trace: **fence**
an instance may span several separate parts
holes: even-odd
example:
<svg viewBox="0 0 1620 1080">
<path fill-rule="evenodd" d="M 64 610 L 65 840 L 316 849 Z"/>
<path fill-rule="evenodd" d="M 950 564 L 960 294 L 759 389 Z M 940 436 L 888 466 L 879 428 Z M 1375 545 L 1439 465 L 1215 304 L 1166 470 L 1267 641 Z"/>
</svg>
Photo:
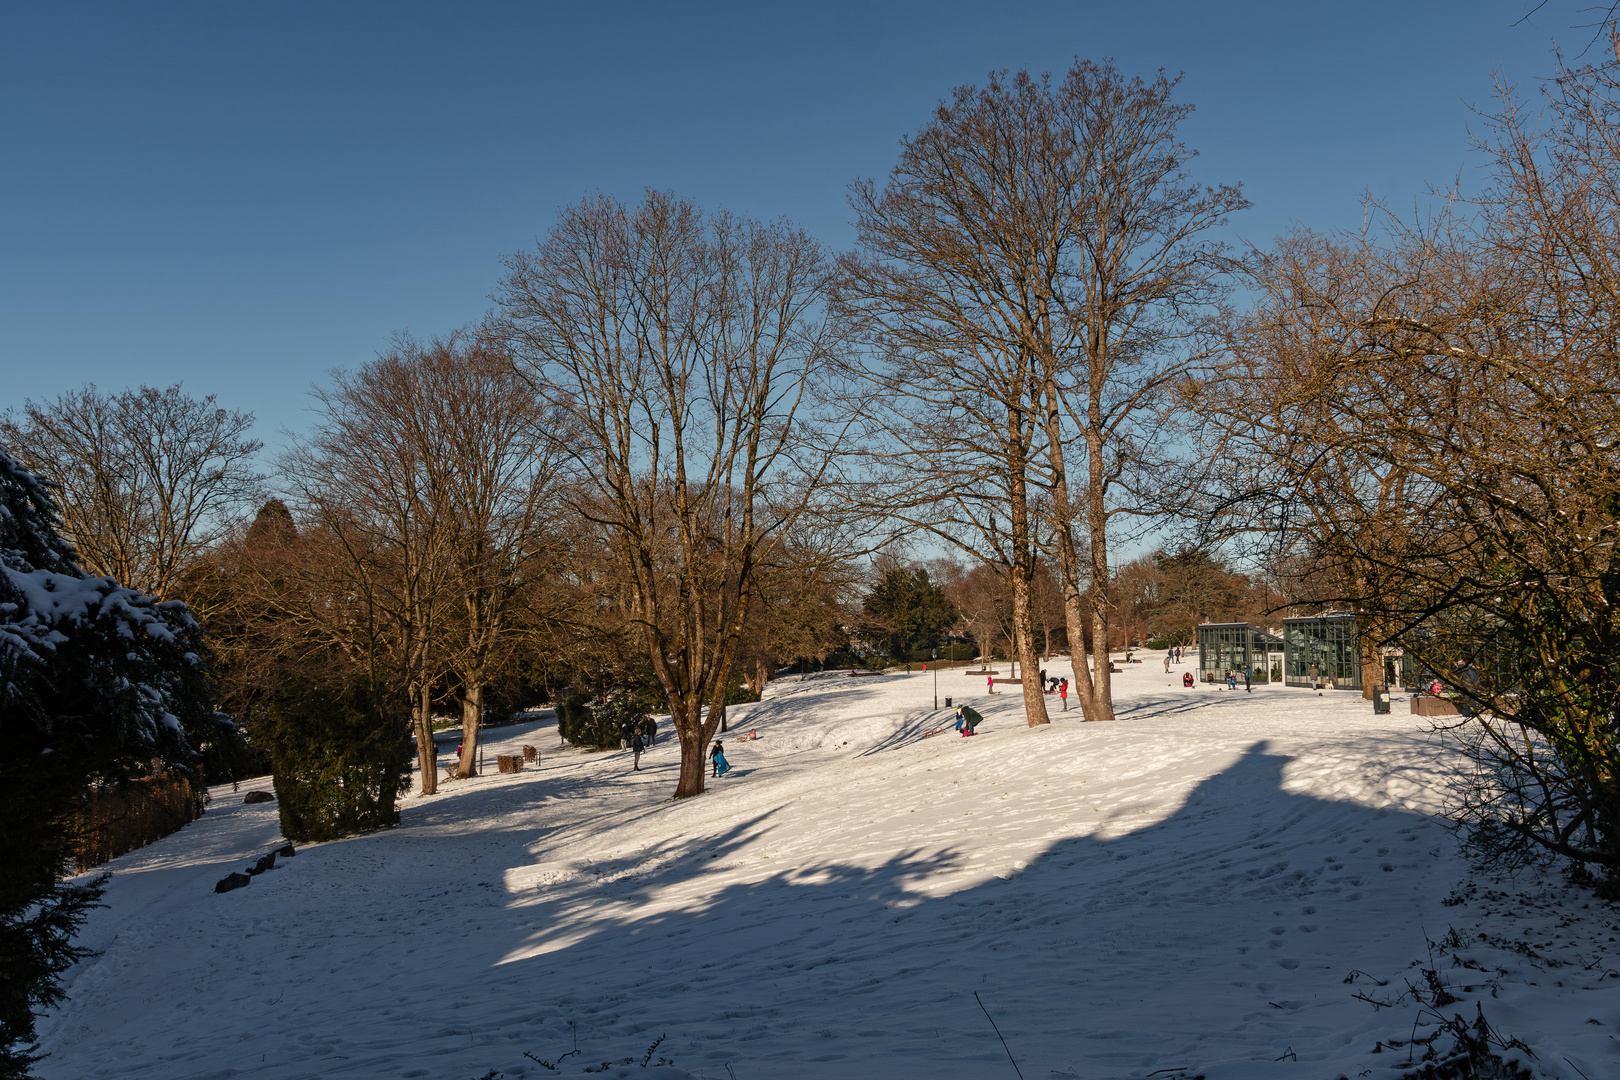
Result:
<svg viewBox="0 0 1620 1080">
<path fill-rule="evenodd" d="M 202 792 L 184 777 L 159 776 L 136 780 L 127 784 L 95 788 L 89 793 L 73 848 L 73 855 L 77 871 L 83 872 L 171 833 L 199 817 L 203 811 Z"/>
</svg>

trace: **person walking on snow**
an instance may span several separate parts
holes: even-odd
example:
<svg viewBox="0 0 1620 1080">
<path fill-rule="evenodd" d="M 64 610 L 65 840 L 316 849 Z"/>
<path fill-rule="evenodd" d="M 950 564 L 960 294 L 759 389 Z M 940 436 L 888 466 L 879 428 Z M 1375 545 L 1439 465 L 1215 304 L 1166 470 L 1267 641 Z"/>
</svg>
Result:
<svg viewBox="0 0 1620 1080">
<path fill-rule="evenodd" d="M 987 692 L 992 695 L 995 693 L 994 686 L 994 676 L 992 672 L 991 674 L 987 674 Z"/>
<path fill-rule="evenodd" d="M 638 729 L 631 732 L 630 741 L 630 747 L 633 753 L 633 763 L 634 771 L 640 771 L 639 760 L 644 748 L 644 742 L 642 734 Z"/>
<path fill-rule="evenodd" d="M 1313 662 L 1308 670 L 1312 688 L 1317 691 L 1319 696 L 1321 696 L 1320 681 L 1320 670 L 1317 664 Z"/>
<path fill-rule="evenodd" d="M 1251 676 L 1252 668 L 1244 668 L 1244 687 L 1246 692 L 1252 693 Z"/>
<path fill-rule="evenodd" d="M 716 740 L 710 754 L 714 770 L 712 775 L 716 778 L 723 777 L 731 768 L 723 752 L 723 744 L 720 740 Z"/>
<path fill-rule="evenodd" d="M 1171 652 L 1167 651 L 1164 663 L 1164 670 L 1166 674 L 1170 673 L 1171 665 Z"/>
<path fill-rule="evenodd" d="M 1068 681 L 1066 677 L 1060 680 L 1058 691 L 1062 705 L 1062 711 L 1067 711 L 1067 703 Z"/>
</svg>

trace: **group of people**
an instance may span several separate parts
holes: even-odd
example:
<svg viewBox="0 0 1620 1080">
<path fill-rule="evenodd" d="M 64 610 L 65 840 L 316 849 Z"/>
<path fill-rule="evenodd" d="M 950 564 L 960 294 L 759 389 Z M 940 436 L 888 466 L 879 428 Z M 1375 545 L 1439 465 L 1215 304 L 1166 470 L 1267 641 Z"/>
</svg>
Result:
<svg viewBox="0 0 1620 1080">
<path fill-rule="evenodd" d="M 649 716 L 639 721 L 626 720 L 620 724 L 620 749 L 628 749 L 632 751 L 635 772 L 640 770 L 639 762 L 642 752 L 656 742 L 657 723 Z"/>
<path fill-rule="evenodd" d="M 656 721 L 647 718 L 639 723 L 628 721 L 620 725 L 621 749 L 629 749 L 633 754 L 633 769 L 640 772 L 640 755 L 656 741 Z M 725 756 L 722 740 L 716 739 L 711 746 L 709 754 L 713 770 L 712 775 L 717 778 L 725 775 L 732 769 Z M 752 731 L 744 738 L 758 738 L 757 731 Z"/>
</svg>

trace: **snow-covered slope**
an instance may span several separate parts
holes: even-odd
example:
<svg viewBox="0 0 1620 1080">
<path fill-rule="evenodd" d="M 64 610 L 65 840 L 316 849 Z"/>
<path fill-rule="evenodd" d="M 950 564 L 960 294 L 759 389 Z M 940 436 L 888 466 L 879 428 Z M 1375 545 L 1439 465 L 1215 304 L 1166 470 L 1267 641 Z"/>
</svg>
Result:
<svg viewBox="0 0 1620 1080">
<path fill-rule="evenodd" d="M 1441 1011 L 1474 1019 L 1476 997 L 1493 1025 L 1530 1045 L 1539 1076 L 1620 1076 L 1620 980 L 1614 910 L 1578 893 L 1541 887 L 1534 898 L 1476 883 L 1434 813 L 1446 758 L 1401 701 L 1383 718 L 1357 695 L 1258 686 L 1253 693 L 1181 687 L 1154 657 L 1118 677 L 1119 722 L 1086 725 L 1073 710 L 1043 729 L 1025 727 L 1017 691 L 986 697 L 977 678 L 941 673 L 940 690 L 986 714 L 978 737 L 959 739 L 933 705 L 932 674 L 855 679 L 839 672 L 773 683 L 763 703 L 734 710 L 730 773 L 701 798 L 672 804 L 676 751 L 667 734 L 632 773 L 629 755 L 560 750 L 550 721 L 491 731 L 490 755 L 539 745 L 541 767 L 448 784 L 437 797 L 407 799 L 400 828 L 305 849 L 244 889 L 216 896 L 212 883 L 278 841 L 274 805 L 243 805 L 227 787 L 201 821 L 111 865 L 116 877 L 85 938 L 104 953 L 73 971 L 69 1002 L 41 1025 L 47 1080 L 92 1077 L 534 1077 L 589 1072 L 656 1077 L 1015 1077 L 1192 1077 L 1226 1078 L 1398 1076 L 1421 1006 L 1403 989 L 1428 966 L 1463 1000 Z"/>
</svg>

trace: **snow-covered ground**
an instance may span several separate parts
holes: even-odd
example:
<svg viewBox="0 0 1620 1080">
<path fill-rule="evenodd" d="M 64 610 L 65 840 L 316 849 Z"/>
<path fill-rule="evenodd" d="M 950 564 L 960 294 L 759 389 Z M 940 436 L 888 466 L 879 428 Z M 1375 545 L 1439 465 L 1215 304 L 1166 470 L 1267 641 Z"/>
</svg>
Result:
<svg viewBox="0 0 1620 1080">
<path fill-rule="evenodd" d="M 1207 1077 L 1211 1079 L 1397 1077 L 1429 1020 L 1406 984 L 1427 987 L 1427 968 L 1461 1000 L 1440 1010 L 1473 1021 L 1478 1000 L 1494 1028 L 1529 1045 L 1538 1077 L 1620 1077 L 1620 912 L 1545 875 L 1504 884 L 1473 876 L 1435 813 L 1447 758 L 1401 699 L 1381 718 L 1356 694 L 1264 687 L 1235 693 L 1164 676 L 1161 653 L 1117 677 L 1118 723 L 1084 724 L 1075 710 L 1028 729 L 1016 689 L 987 698 L 979 678 L 940 673 L 940 691 L 985 713 L 978 737 L 959 739 L 932 705 L 933 673 L 859 679 L 838 672 L 773 683 L 762 703 L 733 710 L 732 773 L 700 798 L 673 804 L 677 753 L 667 733 L 633 773 L 629 755 L 560 749 L 550 720 L 490 731 L 490 774 L 406 800 L 398 829 L 304 848 L 244 889 L 216 896 L 213 882 L 280 842 L 274 804 L 246 805 L 226 786 L 198 823 L 110 865 L 115 877 L 83 940 L 103 953 L 70 972 L 70 999 L 42 1023 L 43 1077 L 423 1077 L 438 1080 L 578 1074 L 755 1079 L 804 1077 Z M 492 756 L 539 745 L 541 767 L 499 776 Z"/>
</svg>

